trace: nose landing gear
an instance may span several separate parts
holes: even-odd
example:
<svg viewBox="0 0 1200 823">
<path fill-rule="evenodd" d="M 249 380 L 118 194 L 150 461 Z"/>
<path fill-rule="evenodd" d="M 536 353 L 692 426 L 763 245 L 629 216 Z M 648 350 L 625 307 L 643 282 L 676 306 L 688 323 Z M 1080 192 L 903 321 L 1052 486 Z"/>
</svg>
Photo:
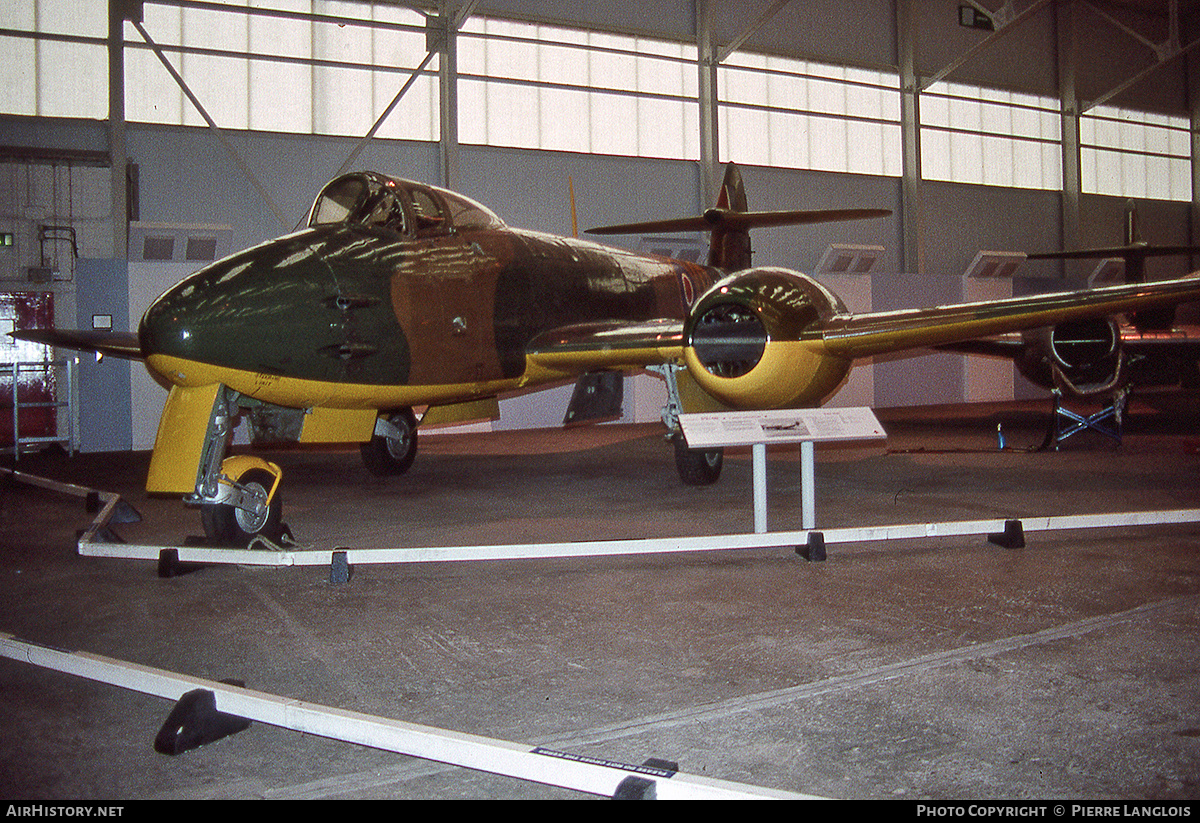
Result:
<svg viewBox="0 0 1200 823">
<path fill-rule="evenodd" d="M 186 502 L 199 506 L 206 539 L 216 544 L 245 546 L 257 536 L 276 541 L 282 534 L 282 501 L 278 491 L 282 471 L 278 465 L 252 455 L 226 456 L 239 412 L 235 393 L 222 385 L 216 391 L 209 417 L 194 494 L 187 496 Z"/>
<path fill-rule="evenodd" d="M 277 491 L 282 472 L 276 464 L 250 456 L 237 456 L 223 460 L 217 482 L 217 493 L 211 499 L 203 498 L 201 504 L 201 517 L 206 536 L 211 541 L 223 544 L 246 545 L 258 535 L 276 541 L 282 533 L 282 500 Z"/>
</svg>

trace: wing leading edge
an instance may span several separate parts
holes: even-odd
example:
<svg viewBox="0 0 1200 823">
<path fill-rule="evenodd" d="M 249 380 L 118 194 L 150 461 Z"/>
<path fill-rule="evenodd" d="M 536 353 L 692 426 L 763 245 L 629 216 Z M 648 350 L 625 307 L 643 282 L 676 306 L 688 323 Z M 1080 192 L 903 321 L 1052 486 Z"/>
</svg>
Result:
<svg viewBox="0 0 1200 823">
<path fill-rule="evenodd" d="M 966 346 L 994 335 L 1050 326 L 1069 320 L 1114 315 L 1149 307 L 1200 300 L 1200 275 L 1192 275 L 1176 280 L 1160 281 L 909 310 L 837 315 L 808 332 L 808 338 L 818 341 L 826 354 L 847 360 L 908 350 L 962 343 Z M 527 350 L 530 361 L 543 367 L 558 370 L 620 368 L 659 364 L 680 358 L 685 345 L 683 320 L 662 320 L 641 322 L 614 321 L 574 325 L 544 333 L 531 342 Z M 1007 350 L 987 353 L 1010 354 Z"/>
<path fill-rule="evenodd" d="M 101 355 L 133 360 L 143 360 L 144 356 L 136 333 L 97 331 L 81 331 L 50 329 L 11 331 L 10 336 L 17 339 L 62 348 L 97 353 Z"/>
<path fill-rule="evenodd" d="M 828 354 L 851 359 L 920 348 L 951 344 L 988 336 L 1054 325 L 1069 320 L 1107 316 L 1160 306 L 1200 300 L 1200 275 L 1194 274 L 1177 280 L 1151 282 L 920 309 L 836 316 L 823 325 L 819 335 Z"/>
</svg>

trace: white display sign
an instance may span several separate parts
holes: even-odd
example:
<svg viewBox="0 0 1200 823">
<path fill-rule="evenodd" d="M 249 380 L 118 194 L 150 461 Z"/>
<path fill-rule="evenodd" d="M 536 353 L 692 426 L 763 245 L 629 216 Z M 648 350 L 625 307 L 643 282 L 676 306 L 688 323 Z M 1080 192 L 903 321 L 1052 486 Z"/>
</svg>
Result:
<svg viewBox="0 0 1200 823">
<path fill-rule="evenodd" d="M 759 443 L 790 443 L 884 439 L 887 434 L 871 410 L 865 407 L 849 407 L 682 414 L 679 419 L 688 446 L 693 449 L 751 445 Z"/>
</svg>

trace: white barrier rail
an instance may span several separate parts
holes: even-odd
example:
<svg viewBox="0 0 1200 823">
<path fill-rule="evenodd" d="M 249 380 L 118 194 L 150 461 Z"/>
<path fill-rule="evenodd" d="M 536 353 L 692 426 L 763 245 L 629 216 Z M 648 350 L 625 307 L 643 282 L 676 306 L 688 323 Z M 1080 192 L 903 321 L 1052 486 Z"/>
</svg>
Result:
<svg viewBox="0 0 1200 823">
<path fill-rule="evenodd" d="M 135 691 L 174 700 L 198 689 L 213 693 L 218 712 L 287 729 L 486 772 L 607 797 L 615 797 L 623 783 L 631 778 L 652 784 L 643 786 L 656 799 L 730 800 L 767 799 L 823 799 L 806 795 L 779 791 L 691 775 L 658 766 L 638 766 L 429 727 L 296 700 L 95 655 L 50 648 L 0 633 L 0 656 Z"/>
<path fill-rule="evenodd" d="M 164 554 L 181 563 L 230 564 L 253 566 L 316 566 L 560 558 L 790 548 L 815 560 L 824 559 L 824 547 L 829 545 L 925 538 L 985 535 L 1000 545 L 1016 546 L 1024 533 L 1035 532 L 1200 523 L 1200 509 L 1187 509 L 1087 514 L 882 525 L 760 533 L 543 543 L 384 548 L 278 548 L 263 543 L 261 548 L 137 545 L 99 540 L 121 501 L 118 496 L 0 468 L 16 480 L 75 495 L 91 497 L 104 505 L 90 527 L 79 538 L 77 550 L 83 556 L 164 561 Z M 1014 543 L 1005 539 L 1016 534 Z"/>
</svg>

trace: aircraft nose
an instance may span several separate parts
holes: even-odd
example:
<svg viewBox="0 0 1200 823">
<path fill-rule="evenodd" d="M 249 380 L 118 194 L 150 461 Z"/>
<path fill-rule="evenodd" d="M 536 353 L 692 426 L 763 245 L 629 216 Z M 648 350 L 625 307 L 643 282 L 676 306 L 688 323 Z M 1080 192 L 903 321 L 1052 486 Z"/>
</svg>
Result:
<svg viewBox="0 0 1200 823">
<path fill-rule="evenodd" d="M 165 358 L 260 373 L 286 374 L 294 358 L 291 343 L 301 333 L 322 335 L 322 300 L 334 291 L 332 274 L 317 251 L 317 244 L 300 234 L 276 240 L 223 259 L 201 269 L 164 293 L 146 312 L 139 327 L 139 337 L 149 365 L 158 372 Z M 173 380 L 183 376 L 161 371 Z"/>
</svg>

